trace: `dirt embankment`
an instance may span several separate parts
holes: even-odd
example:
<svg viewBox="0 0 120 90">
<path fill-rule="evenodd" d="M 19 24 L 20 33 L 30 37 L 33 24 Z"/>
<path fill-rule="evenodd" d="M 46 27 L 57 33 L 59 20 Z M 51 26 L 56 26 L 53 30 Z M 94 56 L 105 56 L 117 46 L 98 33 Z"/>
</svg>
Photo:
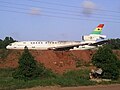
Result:
<svg viewBox="0 0 120 90">
<path fill-rule="evenodd" d="M 73 51 L 56 51 L 48 50 L 44 51 L 38 50 L 30 50 L 30 51 L 37 61 L 42 63 L 46 66 L 45 67 L 49 68 L 58 73 L 61 73 L 67 70 L 72 70 L 76 69 L 76 61 L 80 60 L 81 61 L 86 62 L 86 63 L 91 61 L 92 55 L 96 52 L 92 50 L 79 51 L 81 50 Z M 7 68 L 11 67 L 14 68 L 18 66 L 18 62 L 19 58 L 21 55 L 23 51 L 24 50 L 10 50 L 3 52 L 4 51 L 0 51 L 1 56 L 4 52 L 6 54 L 2 55 L 5 57 L 1 58 L 0 59 L 0 68 Z M 114 52 L 118 57 L 120 60 L 120 51 L 118 50 L 114 51 Z"/>
</svg>

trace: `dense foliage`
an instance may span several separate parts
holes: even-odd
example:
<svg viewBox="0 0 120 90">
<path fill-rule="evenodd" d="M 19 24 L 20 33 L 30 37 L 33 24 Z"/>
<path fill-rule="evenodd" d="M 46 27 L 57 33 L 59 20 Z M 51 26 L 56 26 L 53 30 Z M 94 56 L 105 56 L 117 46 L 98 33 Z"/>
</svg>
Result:
<svg viewBox="0 0 120 90">
<path fill-rule="evenodd" d="M 118 38 L 116 39 L 109 39 L 107 45 L 110 45 L 108 46 L 112 49 L 120 49 L 120 39 Z"/>
<path fill-rule="evenodd" d="M 4 40 L 0 39 L 0 49 L 5 49 L 7 45 L 8 45 L 13 42 L 15 42 L 15 40 L 11 37 L 5 37 L 5 39 Z"/>
<path fill-rule="evenodd" d="M 113 54 L 112 50 L 107 46 L 103 46 L 105 47 L 100 47 L 99 49 L 94 55 L 92 59 L 92 63 L 97 67 L 98 67 L 102 68 L 103 72 L 102 78 L 103 76 L 103 78 L 112 79 L 118 79 L 119 77 L 119 71 L 120 67 L 119 69 L 120 63 L 120 62 L 115 54 Z"/>
<path fill-rule="evenodd" d="M 30 80 L 38 78 L 45 78 L 56 77 L 56 75 L 50 70 L 45 68 L 43 64 L 39 63 L 39 65 L 36 61 L 35 59 L 34 61 L 34 58 L 29 51 L 27 47 L 25 47 L 24 52 L 23 52 L 21 57 L 20 58 L 18 64 L 19 62 L 19 67 L 15 70 L 16 71 L 12 73 L 14 74 L 12 74 L 15 79 L 22 79 L 26 81 L 26 80 Z"/>
<path fill-rule="evenodd" d="M 14 69 L 0 69 L 0 90 L 14 90 L 22 88 L 27 88 L 39 86 L 59 86 L 66 87 L 70 86 L 68 87 L 72 86 L 91 85 L 95 85 L 96 83 L 97 82 L 90 81 L 89 78 L 89 72 L 91 72 L 87 69 L 83 69 L 79 70 L 69 71 L 65 73 L 62 75 L 56 75 L 56 76 L 54 79 L 53 76 L 48 78 L 37 78 L 33 80 L 28 80 L 27 82 L 23 80 L 19 79 L 16 79 L 12 78 L 12 72 L 14 72 Z"/>
<path fill-rule="evenodd" d="M 17 70 L 13 73 L 13 77 L 16 78 L 22 79 L 26 80 L 33 79 L 39 76 L 40 73 L 42 72 L 43 68 L 40 69 L 37 64 L 35 60 L 34 59 L 34 58 L 29 51 L 27 47 L 25 47 L 24 52 L 23 52 L 21 57 L 20 58 L 18 64 L 19 62 L 19 66 Z"/>
</svg>

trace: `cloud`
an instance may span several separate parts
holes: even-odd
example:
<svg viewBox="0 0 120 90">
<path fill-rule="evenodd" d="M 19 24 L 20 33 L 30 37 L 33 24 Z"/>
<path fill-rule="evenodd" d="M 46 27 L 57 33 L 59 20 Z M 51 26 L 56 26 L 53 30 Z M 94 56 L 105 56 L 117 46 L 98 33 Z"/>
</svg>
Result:
<svg viewBox="0 0 120 90">
<path fill-rule="evenodd" d="M 40 9 L 38 8 L 31 8 L 30 10 L 30 14 L 33 15 L 40 15 Z"/>
<path fill-rule="evenodd" d="M 91 16 L 89 15 L 93 14 L 95 7 L 96 9 L 96 4 L 90 0 L 86 0 L 82 3 L 83 9 L 83 14 L 87 15 L 85 16 Z"/>
</svg>

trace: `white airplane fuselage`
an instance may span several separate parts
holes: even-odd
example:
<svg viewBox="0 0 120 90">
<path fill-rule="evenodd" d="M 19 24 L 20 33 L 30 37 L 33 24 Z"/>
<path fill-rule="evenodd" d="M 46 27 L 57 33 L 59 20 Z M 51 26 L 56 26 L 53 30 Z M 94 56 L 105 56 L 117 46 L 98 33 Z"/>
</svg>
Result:
<svg viewBox="0 0 120 90">
<path fill-rule="evenodd" d="M 12 43 L 5 48 L 10 49 L 24 49 L 25 45 L 26 47 L 27 45 L 28 49 L 38 49 L 43 50 L 54 49 L 56 47 L 64 46 L 71 45 L 80 44 L 80 41 L 72 41 L 74 42 L 70 41 L 22 41 L 20 42 L 16 42 Z"/>
<path fill-rule="evenodd" d="M 28 49 L 33 49 L 46 50 L 53 49 L 57 47 L 62 47 L 70 45 L 74 45 L 86 43 L 90 43 L 89 42 L 85 42 L 75 41 L 23 41 L 19 42 L 15 42 L 10 44 L 5 48 L 10 49 L 24 49 L 25 45 L 26 47 L 27 45 Z M 69 50 L 82 50 L 95 48 L 95 46 L 84 45 L 84 46 L 75 47 L 72 49 Z M 91 43 L 94 43 L 94 41 L 91 41 Z"/>
<path fill-rule="evenodd" d="M 56 50 L 78 50 L 93 49 L 95 48 L 100 45 L 96 43 L 98 42 L 96 42 L 97 40 L 106 38 L 106 37 L 105 35 L 101 35 L 102 27 L 103 29 L 104 24 L 99 24 L 96 28 L 90 35 L 86 35 L 82 36 L 82 40 L 84 41 L 79 42 L 81 41 L 27 41 L 15 42 L 10 44 L 5 48 L 10 49 L 24 49 L 25 45 L 26 47 L 27 45 L 28 49 L 32 49 L 47 50 L 51 50 L 49 49 Z"/>
</svg>

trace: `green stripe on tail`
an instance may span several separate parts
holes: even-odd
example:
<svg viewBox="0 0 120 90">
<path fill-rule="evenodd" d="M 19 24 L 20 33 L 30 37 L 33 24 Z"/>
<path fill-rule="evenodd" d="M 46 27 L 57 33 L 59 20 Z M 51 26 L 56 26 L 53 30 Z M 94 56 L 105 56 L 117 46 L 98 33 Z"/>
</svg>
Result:
<svg viewBox="0 0 120 90">
<path fill-rule="evenodd" d="M 91 34 L 101 34 L 103 26 L 105 25 L 103 24 L 99 24 Z"/>
</svg>

